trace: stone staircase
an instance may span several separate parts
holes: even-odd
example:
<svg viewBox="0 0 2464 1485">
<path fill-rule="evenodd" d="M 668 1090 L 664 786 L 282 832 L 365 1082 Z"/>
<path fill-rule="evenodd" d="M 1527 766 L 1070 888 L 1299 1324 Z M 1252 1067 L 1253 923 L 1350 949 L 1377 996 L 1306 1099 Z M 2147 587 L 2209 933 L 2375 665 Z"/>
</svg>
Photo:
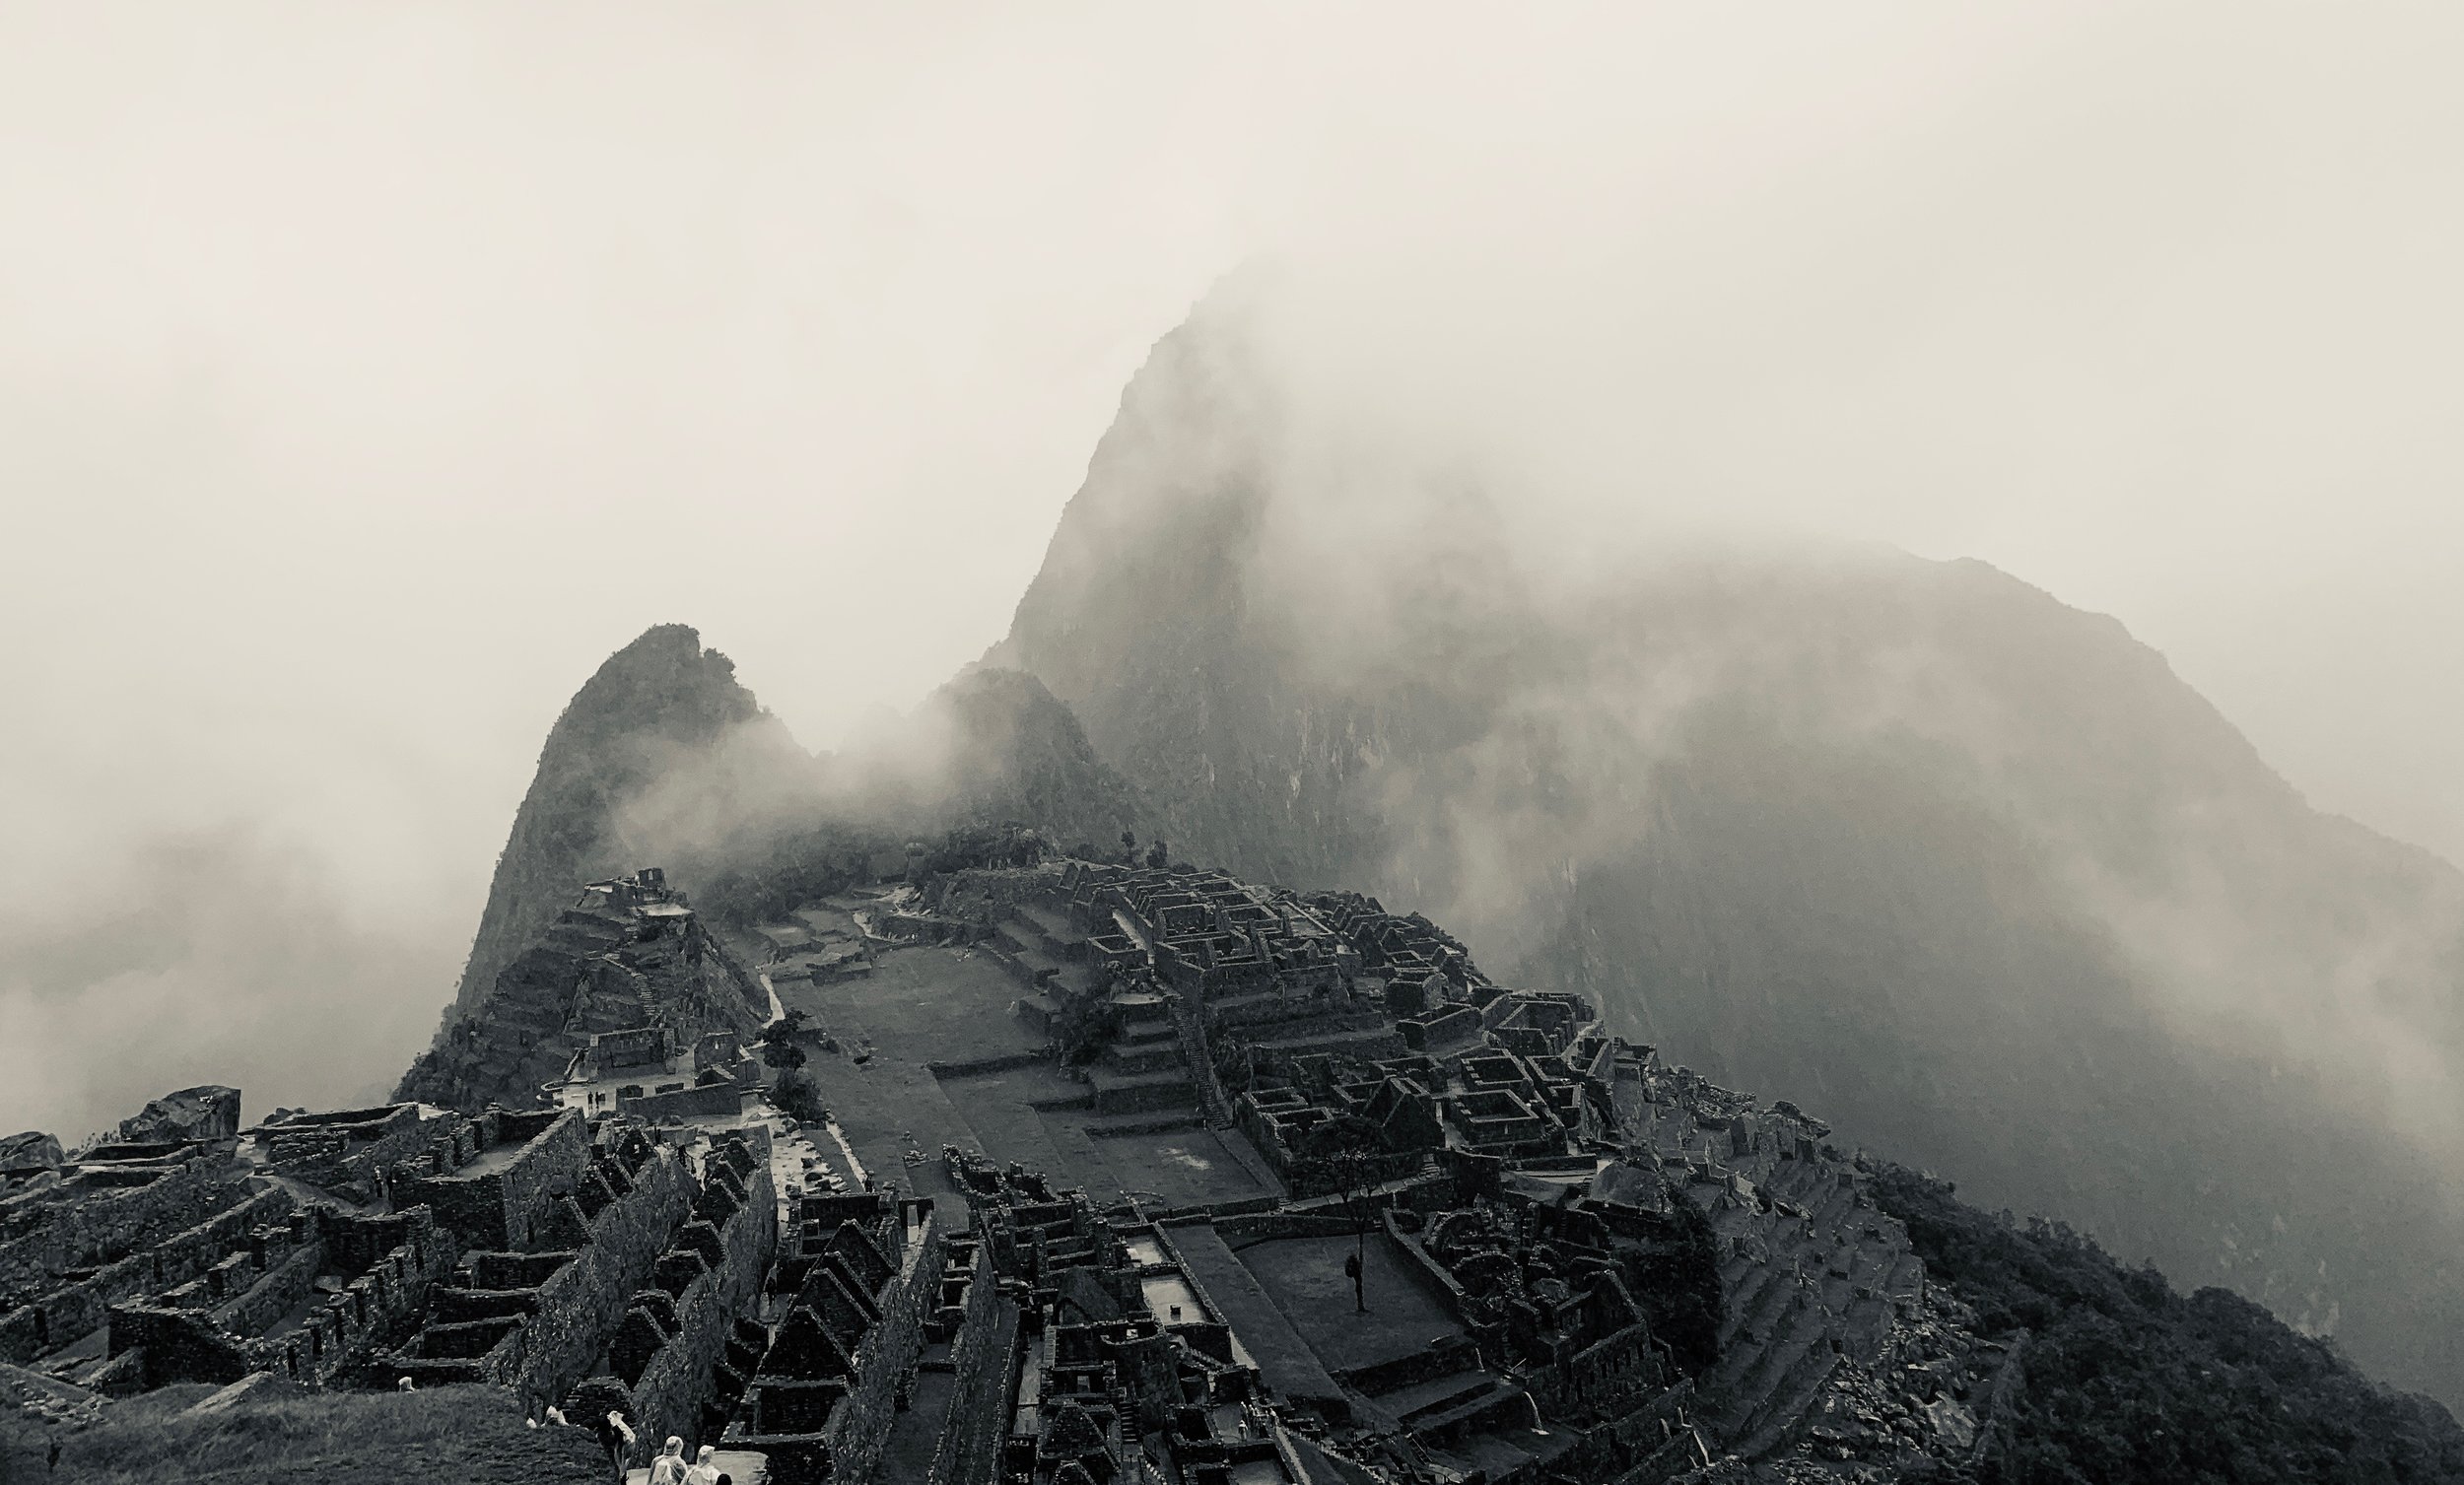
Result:
<svg viewBox="0 0 2464 1485">
<path fill-rule="evenodd" d="M 1419 1449 L 1459 1457 L 1494 1454 L 1506 1440 L 1528 1436 L 1536 1411 L 1523 1386 L 1482 1367 L 1476 1349 L 1460 1337 L 1427 1355 L 1342 1374 L 1342 1381 L 1366 1399 L 1365 1409 L 1378 1427 L 1406 1434 Z"/>
<path fill-rule="evenodd" d="M 1168 1018 L 1130 1023 L 1119 1040 L 1106 1048 L 1097 1065 L 1126 1074 L 1139 1074 L 1186 1068 L 1186 1062 L 1181 1040 L 1172 1021 Z"/>
<path fill-rule="evenodd" d="M 1126 1019 L 1122 1033 L 1108 1046 L 1088 1072 L 1095 1112 L 1104 1115 L 1126 1115 L 1195 1108 L 1200 1103 L 1169 1000 L 1152 996 L 1140 996 L 1121 1002 Z"/>
</svg>

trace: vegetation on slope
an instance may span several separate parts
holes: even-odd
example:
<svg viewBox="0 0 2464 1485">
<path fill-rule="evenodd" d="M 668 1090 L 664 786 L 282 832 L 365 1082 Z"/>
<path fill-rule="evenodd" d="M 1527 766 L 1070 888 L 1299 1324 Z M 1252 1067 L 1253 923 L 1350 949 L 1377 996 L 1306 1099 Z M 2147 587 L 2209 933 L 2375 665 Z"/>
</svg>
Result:
<svg viewBox="0 0 2464 1485">
<path fill-rule="evenodd" d="M 2203 1483 L 2464 1481 L 2464 1430 L 2434 1401 L 2389 1391 L 2359 1374 L 2331 1343 L 2298 1335 L 2257 1305 L 2216 1287 L 2180 1295 L 2153 1268 L 2126 1269 L 2091 1241 L 2057 1223 L 2018 1226 L 1959 1204 L 1947 1184 L 1889 1167 L 1875 1186 L 1882 1208 L 1903 1220 L 1933 1281 L 1946 1284 L 1976 1311 L 1980 1332 L 2000 1337 L 2025 1333 L 2017 1391 L 1997 1401 L 1990 1426 L 1999 1432 L 1982 1467 L 1987 1485 L 2197 1485 Z"/>
</svg>

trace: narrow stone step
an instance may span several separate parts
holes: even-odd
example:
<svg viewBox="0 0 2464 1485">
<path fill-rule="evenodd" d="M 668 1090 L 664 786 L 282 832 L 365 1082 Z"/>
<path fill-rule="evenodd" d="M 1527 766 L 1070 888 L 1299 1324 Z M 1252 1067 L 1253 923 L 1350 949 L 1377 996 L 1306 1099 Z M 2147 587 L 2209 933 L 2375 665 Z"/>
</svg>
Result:
<svg viewBox="0 0 2464 1485">
<path fill-rule="evenodd" d="M 1366 1392 L 1385 1410 L 1401 1420 L 1450 1407 L 1486 1393 L 1496 1385 L 1498 1379 L 1485 1371 L 1472 1367 L 1447 1373 L 1421 1382 L 1380 1392 Z"/>
<path fill-rule="evenodd" d="M 1118 1045 L 1108 1047 L 1098 1065 L 1107 1070 L 1127 1075 L 1167 1072 L 1183 1069 L 1185 1065 L 1182 1050 L 1177 1040 L 1135 1047 L 1126 1047 Z"/>
<path fill-rule="evenodd" d="M 1480 1420 L 1483 1416 L 1528 1406 L 1521 1401 L 1527 1396 L 1522 1386 L 1500 1384 L 1479 1394 L 1459 1400 L 1442 1407 L 1418 1411 L 1405 1419 L 1406 1424 L 1417 1435 L 1438 1435 L 1465 1423 Z"/>
</svg>

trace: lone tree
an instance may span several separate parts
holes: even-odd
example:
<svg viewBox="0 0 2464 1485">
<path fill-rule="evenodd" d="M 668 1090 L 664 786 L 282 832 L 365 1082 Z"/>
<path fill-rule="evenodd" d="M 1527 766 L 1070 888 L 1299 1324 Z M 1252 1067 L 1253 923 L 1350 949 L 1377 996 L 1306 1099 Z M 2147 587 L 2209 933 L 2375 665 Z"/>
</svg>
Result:
<svg viewBox="0 0 2464 1485">
<path fill-rule="evenodd" d="M 789 1009 L 765 1029 L 757 1041 L 762 1061 L 768 1066 L 785 1072 L 802 1068 L 808 1055 L 798 1044 L 808 1018 L 802 1010 Z"/>
<path fill-rule="evenodd" d="M 1365 1244 L 1372 1207 L 1369 1198 L 1385 1150 L 1379 1126 L 1354 1114 L 1341 1114 L 1312 1127 L 1302 1139 L 1300 1154 L 1319 1165 L 1335 1190 L 1340 1194 L 1355 1229 L 1355 1252 L 1346 1261 L 1345 1272 L 1353 1281 L 1357 1313 L 1368 1313 L 1365 1298 Z"/>
</svg>

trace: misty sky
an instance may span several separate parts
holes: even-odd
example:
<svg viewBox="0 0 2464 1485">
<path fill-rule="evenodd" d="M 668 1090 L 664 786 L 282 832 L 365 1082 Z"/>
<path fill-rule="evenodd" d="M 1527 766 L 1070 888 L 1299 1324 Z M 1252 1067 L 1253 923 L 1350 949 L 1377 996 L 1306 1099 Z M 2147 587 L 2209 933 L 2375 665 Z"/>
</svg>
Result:
<svg viewBox="0 0 2464 1485">
<path fill-rule="evenodd" d="M 12 642 L 0 662 L 0 1035 L 34 1064 L 0 1092 L 0 1125 L 82 1132 L 161 1089 L 212 1077 L 250 1083 L 251 1106 L 372 1097 L 435 1027 L 547 724 L 599 659 L 653 622 L 692 622 L 807 744 L 829 746 L 875 708 L 904 708 L 1000 635 L 1129 372 L 1227 270 L 1266 260 L 1289 272 L 1276 368 L 1332 416 L 1479 460 L 1541 531 L 1646 545 L 1687 531 L 1830 533 L 1989 560 L 2155 642 L 2318 804 L 2464 860 L 2464 348 L 2463 12 L 2435 6 L 1612 6 L 1514 15 L 1494 7 L 134 5 L 0 4 L 0 466 Z"/>
</svg>

